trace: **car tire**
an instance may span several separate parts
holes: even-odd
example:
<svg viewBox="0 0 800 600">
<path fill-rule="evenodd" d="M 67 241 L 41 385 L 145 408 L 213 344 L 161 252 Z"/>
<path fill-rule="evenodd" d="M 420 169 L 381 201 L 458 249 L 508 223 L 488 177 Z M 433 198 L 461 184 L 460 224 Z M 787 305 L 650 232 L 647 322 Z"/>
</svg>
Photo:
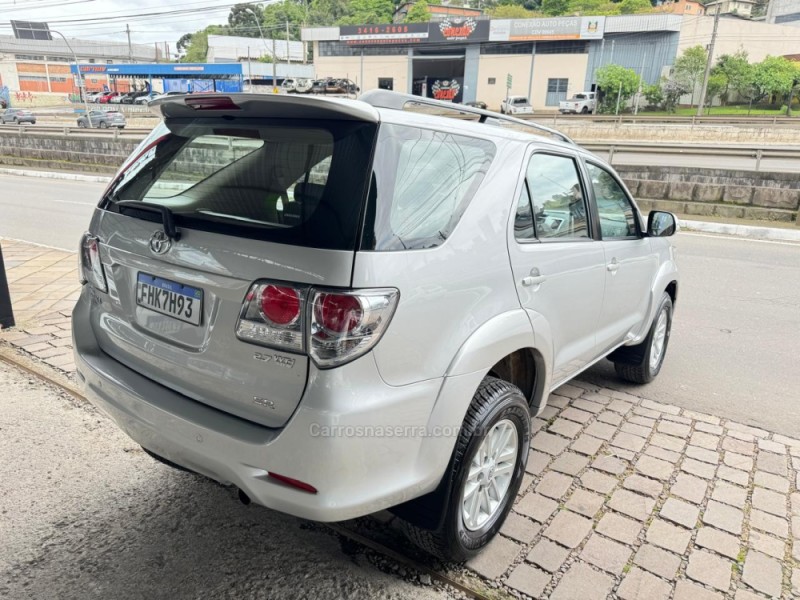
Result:
<svg viewBox="0 0 800 600">
<path fill-rule="evenodd" d="M 665 292 L 660 301 L 654 318 L 647 336 L 641 343 L 634 346 L 623 347 L 612 353 L 609 358 L 613 361 L 617 375 L 624 380 L 632 383 L 643 384 L 651 382 L 659 373 L 664 361 L 670 337 L 673 312 L 673 303 L 669 294 Z"/>
<path fill-rule="evenodd" d="M 77 126 L 80 128 L 86 128 L 86 123 L 83 121 L 77 121 Z"/>
<path fill-rule="evenodd" d="M 581 111 L 582 114 L 588 114 L 589 110 L 587 106 L 584 106 Z"/>
<path fill-rule="evenodd" d="M 528 403 L 520 389 L 509 383 L 493 377 L 486 377 L 481 383 L 473 398 L 461 428 L 444 480 L 447 497 L 441 506 L 435 530 L 416 525 L 421 519 L 404 517 L 401 521 L 403 530 L 411 541 L 427 552 L 445 561 L 461 562 L 478 554 L 497 534 L 514 502 L 525 472 L 530 441 L 530 413 Z M 478 457 L 493 441 L 502 440 L 507 436 L 502 447 L 506 458 L 500 464 L 504 467 L 499 479 L 494 475 L 497 463 L 487 456 L 483 459 L 484 469 L 470 477 L 470 472 L 478 463 Z M 481 514 L 484 499 L 489 510 Z M 469 504 L 473 498 L 479 501 L 481 505 Z M 516 452 L 512 458 L 509 454 L 513 446 Z M 505 472 L 509 472 L 509 479 L 505 480 Z M 496 504 L 492 507 L 492 493 Z"/>
<path fill-rule="evenodd" d="M 108 123 L 104 121 L 102 121 L 99 123 L 99 127 L 102 129 L 107 129 L 108 127 Z"/>
</svg>

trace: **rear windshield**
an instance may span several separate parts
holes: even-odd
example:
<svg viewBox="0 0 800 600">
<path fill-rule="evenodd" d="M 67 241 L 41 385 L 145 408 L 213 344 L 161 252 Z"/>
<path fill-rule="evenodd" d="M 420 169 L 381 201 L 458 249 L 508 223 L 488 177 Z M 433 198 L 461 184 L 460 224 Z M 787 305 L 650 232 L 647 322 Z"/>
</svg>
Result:
<svg viewBox="0 0 800 600">
<path fill-rule="evenodd" d="M 160 215 L 117 206 L 115 201 L 130 200 L 159 204 L 170 209 L 178 226 L 307 247 L 349 250 L 355 249 L 369 174 L 369 165 L 376 132 L 376 124 L 346 121 L 231 118 L 174 120 L 160 126 L 142 143 L 107 191 L 102 206 L 106 209 L 160 222 Z"/>
</svg>

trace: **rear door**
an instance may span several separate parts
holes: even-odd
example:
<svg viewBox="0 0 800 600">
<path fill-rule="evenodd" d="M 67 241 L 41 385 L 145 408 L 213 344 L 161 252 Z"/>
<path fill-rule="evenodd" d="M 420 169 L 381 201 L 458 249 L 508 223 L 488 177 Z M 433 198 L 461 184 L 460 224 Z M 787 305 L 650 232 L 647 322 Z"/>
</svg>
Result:
<svg viewBox="0 0 800 600">
<path fill-rule="evenodd" d="M 609 169 L 598 162 L 587 160 L 586 165 L 592 199 L 599 219 L 599 225 L 606 262 L 604 303 L 598 328 L 598 352 L 604 354 L 639 332 L 649 309 L 651 283 L 658 267 L 658 254 L 653 251 L 649 240 L 642 235 L 640 219 L 631 199 L 618 179 Z"/>
<path fill-rule="evenodd" d="M 587 201 L 587 193 L 580 175 L 579 158 L 572 153 L 561 149 L 550 152 L 535 152 L 530 157 L 518 201 L 513 236 L 509 241 L 511 263 L 520 301 L 525 308 L 542 315 L 549 325 L 553 344 L 553 383 L 558 384 L 582 369 L 596 357 L 596 330 L 602 304 L 605 279 L 605 257 L 601 243 L 595 239 Z"/>
<path fill-rule="evenodd" d="M 282 427 L 298 405 L 306 383 L 308 362 L 302 337 L 293 346 L 278 336 L 269 343 L 255 343 L 236 329 L 244 301 L 253 281 L 262 280 L 301 287 L 305 285 L 349 287 L 366 177 L 358 178 L 358 170 L 367 168 L 376 126 L 371 123 L 319 120 L 302 123 L 293 120 L 213 118 L 169 121 L 146 140 L 110 187 L 93 223 L 92 232 L 100 238 L 100 250 L 109 289 L 92 311 L 92 325 L 103 351 L 144 375 L 191 398 L 264 425 Z M 170 240 L 162 216 L 152 208 L 165 207 L 173 217 L 181 237 Z"/>
</svg>

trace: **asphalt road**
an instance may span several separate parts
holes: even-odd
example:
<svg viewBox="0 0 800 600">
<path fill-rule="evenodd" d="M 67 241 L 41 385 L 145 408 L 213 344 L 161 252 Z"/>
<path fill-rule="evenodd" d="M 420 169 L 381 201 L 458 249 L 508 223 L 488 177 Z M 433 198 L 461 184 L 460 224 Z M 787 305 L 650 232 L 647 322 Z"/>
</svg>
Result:
<svg viewBox="0 0 800 600">
<path fill-rule="evenodd" d="M 664 368 L 656 381 L 635 391 L 646 397 L 720 415 L 791 435 L 800 435 L 800 257 L 800 245 L 681 233 L 675 239 L 682 278 L 672 338 Z M 85 229 L 104 184 L 71 182 L 0 175 L 0 235 L 74 250 L 80 235 Z M 603 361 L 583 375 L 603 385 L 625 388 L 617 379 L 609 362 Z"/>
<path fill-rule="evenodd" d="M 233 492 L 198 476 L 179 472 L 154 461 L 95 410 L 0 362 L 0 511 L 0 597 L 12 599 L 115 599 L 166 598 L 183 599 L 218 598 L 355 599 L 433 600 L 451 597 L 442 590 L 414 583 L 378 569 L 373 563 L 389 568 L 385 560 L 363 552 L 321 526 L 258 507 L 240 505 Z"/>
</svg>

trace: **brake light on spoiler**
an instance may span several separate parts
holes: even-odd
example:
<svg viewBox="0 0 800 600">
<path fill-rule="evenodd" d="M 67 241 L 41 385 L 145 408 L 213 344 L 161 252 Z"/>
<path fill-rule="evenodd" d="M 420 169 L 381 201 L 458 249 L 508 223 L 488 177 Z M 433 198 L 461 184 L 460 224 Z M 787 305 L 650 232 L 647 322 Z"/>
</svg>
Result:
<svg viewBox="0 0 800 600">
<path fill-rule="evenodd" d="M 196 110 L 238 110 L 242 109 L 229 97 L 225 96 L 218 96 L 198 95 L 185 98 L 185 105 Z"/>
<path fill-rule="evenodd" d="M 387 328 L 397 306 L 399 291 L 392 288 L 349 290 L 321 289 L 268 281 L 257 281 L 252 285 L 245 298 L 236 329 L 236 335 L 240 340 L 294 352 L 307 352 L 319 368 L 329 368 L 345 364 L 363 355 L 376 345 Z"/>
</svg>

